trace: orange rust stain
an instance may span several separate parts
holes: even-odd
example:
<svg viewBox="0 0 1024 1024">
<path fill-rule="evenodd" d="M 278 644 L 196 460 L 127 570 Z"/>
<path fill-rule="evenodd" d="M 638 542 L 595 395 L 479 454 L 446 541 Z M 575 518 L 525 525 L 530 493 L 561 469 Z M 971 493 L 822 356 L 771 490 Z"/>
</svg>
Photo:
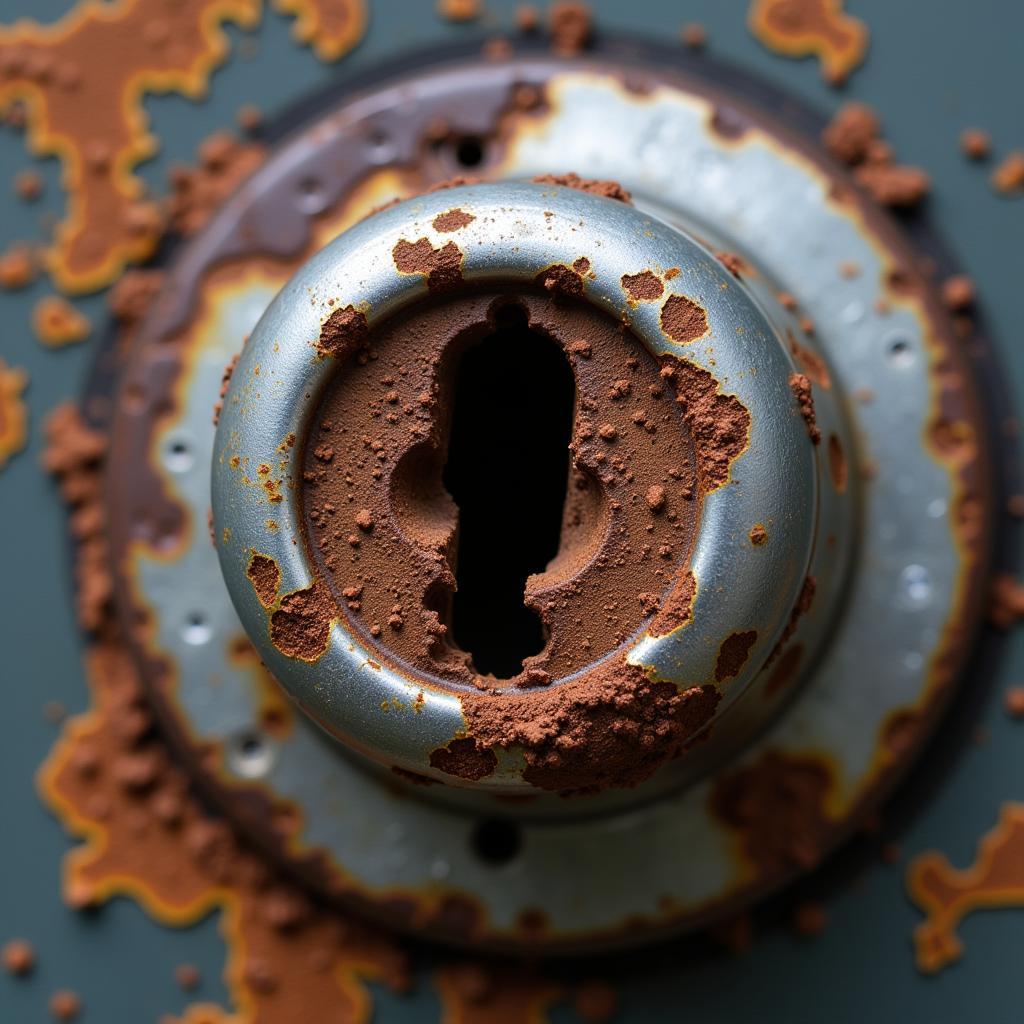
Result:
<svg viewBox="0 0 1024 1024">
<path fill-rule="evenodd" d="M 28 412 L 23 397 L 23 393 L 28 383 L 27 372 L 19 368 L 9 368 L 0 358 L 0 470 L 10 458 L 24 447 L 27 439 Z"/>
<path fill-rule="evenodd" d="M 770 50 L 791 57 L 815 56 L 819 59 L 823 75 L 828 81 L 838 83 L 844 81 L 852 71 L 862 63 L 868 47 L 869 35 L 866 25 L 843 11 L 843 0 L 753 0 L 748 16 L 748 26 L 757 39 Z"/>
<path fill-rule="evenodd" d="M 490 970 L 472 963 L 446 965 L 438 970 L 434 981 L 442 1002 L 441 1024 L 544 1024 L 548 1020 L 547 1011 L 563 993 L 556 985 L 520 970 Z"/>
<path fill-rule="evenodd" d="M 908 867 L 906 880 L 909 897 L 927 916 L 915 929 L 914 940 L 917 967 L 925 973 L 936 973 L 956 960 L 963 954 L 963 945 L 956 933 L 960 921 L 974 910 L 1016 907 L 1024 907 L 1024 803 L 1007 803 L 1003 806 L 998 824 L 980 840 L 974 864 L 963 870 L 955 870 L 943 854 L 929 851 L 913 859 Z"/>
<path fill-rule="evenodd" d="M 46 346 L 56 348 L 82 341 L 89 335 L 91 328 L 88 318 L 61 296 L 46 296 L 35 305 L 32 317 L 33 330 L 38 340 Z"/>
<path fill-rule="evenodd" d="M 315 907 L 300 891 L 275 876 L 262 860 L 238 842 L 225 823 L 208 818 L 189 791 L 187 780 L 157 740 L 144 730 L 127 730 L 125 725 L 144 713 L 144 699 L 129 656 L 116 643 L 100 642 L 87 656 L 88 678 L 94 701 L 92 710 L 69 721 L 39 775 L 42 794 L 71 832 L 85 840 L 65 858 L 64 897 L 75 908 L 99 904 L 116 895 L 131 896 L 162 924 L 189 925 L 212 910 L 220 909 L 229 952 L 225 978 L 236 1012 L 229 1016 L 213 1006 L 192 1006 L 183 1019 L 191 1024 L 229 1020 L 238 1024 L 318 1019 L 327 1005 L 343 1020 L 367 1021 L 372 999 L 364 981 L 374 978 L 402 990 L 408 982 L 407 956 L 386 935 L 335 913 Z"/>
<path fill-rule="evenodd" d="M 283 14 L 295 16 L 296 20 L 293 29 L 293 36 L 299 43 L 311 46 L 316 56 L 322 61 L 329 62 L 338 60 L 357 45 L 365 33 L 367 22 L 367 12 L 364 0 L 274 0 L 274 7 Z"/>
<path fill-rule="evenodd" d="M 144 183 L 133 173 L 138 164 L 155 153 L 158 141 L 148 132 L 142 101 L 146 94 L 176 92 L 194 100 L 204 96 L 211 71 L 224 60 L 227 50 L 224 21 L 252 27 L 258 21 L 261 0 L 181 0 L 156 11 L 141 0 L 123 0 L 112 3 L 84 2 L 50 27 L 24 20 L 0 30 L 0 111 L 21 99 L 27 106 L 27 146 L 37 156 L 57 156 L 62 162 L 69 214 L 58 226 L 46 263 L 60 288 L 85 292 L 110 283 L 128 262 L 146 259 L 153 251 L 162 229 L 162 216 L 154 204 L 145 201 Z"/>
</svg>

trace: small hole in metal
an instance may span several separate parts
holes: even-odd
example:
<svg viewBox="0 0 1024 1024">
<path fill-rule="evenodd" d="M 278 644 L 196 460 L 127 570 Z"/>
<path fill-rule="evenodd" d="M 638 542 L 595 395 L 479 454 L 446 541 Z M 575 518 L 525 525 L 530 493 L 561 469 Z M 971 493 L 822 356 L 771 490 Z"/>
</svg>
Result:
<svg viewBox="0 0 1024 1024">
<path fill-rule="evenodd" d="M 906 337 L 900 335 L 890 338 L 886 344 L 886 358 L 892 366 L 903 368 L 912 364 L 915 358 L 913 345 Z"/>
<path fill-rule="evenodd" d="M 182 632 L 182 637 L 187 644 L 194 646 L 199 646 L 208 642 L 212 635 L 212 630 L 208 623 L 204 614 L 200 612 L 192 612 L 188 617 Z"/>
<path fill-rule="evenodd" d="M 467 168 L 479 166 L 483 162 L 485 153 L 484 142 L 477 136 L 466 136 L 457 141 L 455 151 L 455 157 L 460 166 Z"/>
<path fill-rule="evenodd" d="M 181 438 L 177 438 L 168 445 L 165 451 L 164 462 L 167 469 L 174 473 L 184 473 L 191 469 L 194 463 L 194 459 L 189 443 Z"/>
<path fill-rule="evenodd" d="M 248 730 L 236 736 L 231 747 L 230 758 L 232 767 L 236 774 L 248 778 L 262 777 L 269 771 L 273 758 L 272 749 L 261 733 L 255 730 Z"/>
<path fill-rule="evenodd" d="M 506 819 L 493 818 L 481 821 L 476 825 L 472 837 L 473 850 L 481 860 L 493 865 L 499 865 L 507 863 L 515 858 L 521 849 L 522 837 L 519 825 Z"/>
<path fill-rule="evenodd" d="M 300 180 L 297 187 L 299 208 L 305 213 L 315 213 L 321 211 L 325 205 L 322 183 L 316 178 L 307 177 Z"/>
</svg>

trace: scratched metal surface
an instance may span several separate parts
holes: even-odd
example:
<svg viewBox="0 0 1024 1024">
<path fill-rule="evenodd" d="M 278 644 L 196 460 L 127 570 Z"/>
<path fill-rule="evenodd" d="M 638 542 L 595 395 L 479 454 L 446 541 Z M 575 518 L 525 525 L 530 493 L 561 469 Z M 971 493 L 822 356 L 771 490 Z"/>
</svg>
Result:
<svg viewBox="0 0 1024 1024">
<path fill-rule="evenodd" d="M 5 715 L 0 722 L 0 801 L 6 826 L 0 833 L 0 937 L 26 935 L 40 950 L 40 969 L 27 984 L 0 977 L 0 1022 L 44 1021 L 46 995 L 57 987 L 75 988 L 84 998 L 88 1021 L 135 1022 L 182 1010 L 189 1000 L 173 983 L 173 966 L 187 959 L 203 967 L 202 998 L 227 999 L 219 978 L 225 955 L 215 916 L 186 931 L 160 928 L 125 899 L 85 916 L 68 911 L 59 900 L 58 864 L 70 841 L 36 798 L 32 776 L 56 735 L 40 714 L 44 700 L 59 699 L 75 712 L 87 704 L 77 632 L 72 619 L 63 516 L 50 484 L 38 470 L 42 417 L 55 403 L 79 393 L 92 355 L 88 343 L 59 353 L 43 350 L 28 331 L 31 306 L 49 288 L 42 280 L 24 293 L 0 295 L 3 359 L 30 370 L 30 447 L 0 473 L 0 559 L 5 587 L 0 620 Z M 1024 910 L 977 914 L 961 926 L 967 955 L 937 978 L 923 978 L 914 971 L 909 934 L 920 916 L 904 897 L 901 868 L 851 854 L 815 884 L 826 889 L 830 928 L 812 942 L 801 942 L 768 921 L 753 950 L 742 958 L 698 957 L 676 945 L 631 961 L 621 1020 L 627 1023 L 663 1020 L 811 1022 L 1017 1020 Z M 931 217 L 977 283 L 991 333 L 997 339 L 1005 387 L 1024 400 L 1024 354 L 1018 336 L 1024 313 L 1018 254 L 1024 223 L 1024 200 L 1009 203 L 991 195 L 984 171 L 965 162 L 955 147 L 958 130 L 971 123 L 989 128 L 1002 149 L 1024 145 L 1018 90 L 1011 88 L 1024 26 L 1024 7 L 994 0 L 934 2 L 924 23 L 920 5 L 851 0 L 852 12 L 866 19 L 873 32 L 869 63 L 855 74 L 846 92 L 878 106 L 901 158 L 925 166 L 934 177 Z M 1024 679 L 1024 630 L 978 660 L 950 723 L 890 815 L 904 856 L 936 846 L 960 866 L 972 857 L 976 839 L 993 824 L 1004 799 L 1024 799 L 1024 726 L 1013 724 L 1002 711 L 1001 690 Z M 242 33 L 232 30 L 233 58 L 213 79 L 210 99 L 199 107 L 177 97 L 150 99 L 145 104 L 164 149 L 142 172 L 159 187 L 170 162 L 188 158 L 207 133 L 232 123 L 238 105 L 253 100 L 270 113 L 341 76 L 412 47 L 480 32 L 439 22 L 427 0 L 371 0 L 372 24 L 364 44 L 337 68 L 327 67 L 290 41 L 288 20 L 269 12 L 256 34 L 255 56 L 238 55 Z M 827 112 L 841 97 L 821 83 L 813 61 L 791 62 L 765 52 L 744 28 L 745 0 L 691 0 L 685 5 L 647 0 L 624 7 L 615 0 L 595 0 L 600 25 L 663 37 L 685 18 L 706 24 L 715 51 Z M 62 208 L 58 166 L 52 161 L 41 166 L 48 186 L 43 202 L 32 206 L 6 201 L 0 221 L 0 245 L 37 236 L 39 216 Z M 402 1024 L 437 1019 L 437 1001 L 428 984 L 410 999 L 380 994 L 375 1020 Z M 30 163 L 17 134 L 0 130 L 0 187 Z M 68 5 L 57 0 L 3 1 L 0 16 L 4 24 L 30 12 L 40 20 L 58 16 Z M 509 24 L 513 2 L 487 0 L 494 20 Z M 101 295 L 76 302 L 98 323 L 103 318 Z"/>
</svg>

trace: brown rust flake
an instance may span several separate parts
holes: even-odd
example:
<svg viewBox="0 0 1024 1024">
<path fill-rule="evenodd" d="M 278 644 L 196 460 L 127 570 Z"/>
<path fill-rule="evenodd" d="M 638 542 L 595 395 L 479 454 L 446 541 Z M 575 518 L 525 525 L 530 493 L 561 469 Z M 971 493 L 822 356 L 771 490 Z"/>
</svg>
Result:
<svg viewBox="0 0 1024 1024">
<path fill-rule="evenodd" d="M 685 345 L 695 341 L 708 332 L 708 324 L 706 311 L 691 299 L 682 295 L 670 295 L 663 305 L 660 319 L 663 332 L 676 344 Z"/>
<path fill-rule="evenodd" d="M 778 53 L 793 57 L 816 56 L 820 61 L 823 75 L 830 83 L 842 83 L 863 60 L 868 46 L 868 31 L 864 23 L 843 12 L 843 0 L 753 0 L 748 16 L 748 25 L 752 33 L 768 48 Z"/>
<path fill-rule="evenodd" d="M 282 597 L 279 608 L 270 616 L 270 637 L 275 647 L 288 657 L 311 663 L 316 662 L 327 651 L 332 623 L 339 613 L 327 588 L 318 582 L 311 587 L 290 593 Z"/>
<path fill-rule="evenodd" d="M 463 253 L 454 241 L 448 241 L 440 248 L 435 248 L 428 238 L 424 237 L 414 242 L 402 239 L 393 248 L 393 262 L 400 273 L 412 275 L 423 275 L 426 279 L 429 290 L 433 292 L 445 291 L 457 286 L 462 280 Z"/>
<path fill-rule="evenodd" d="M 798 405 L 800 413 L 805 422 L 808 434 L 813 444 L 818 445 L 821 439 L 821 432 L 817 424 L 813 398 L 811 381 L 805 374 L 795 373 L 790 376 L 789 385 Z"/>
<path fill-rule="evenodd" d="M 757 639 L 757 631 L 733 632 L 721 645 L 716 662 L 715 673 L 716 682 L 720 683 L 736 677 L 744 667 L 748 659 L 752 648 Z"/>
<path fill-rule="evenodd" d="M 270 608 L 276 603 L 281 577 L 280 568 L 274 559 L 261 553 L 253 552 L 250 558 L 246 574 L 260 602 L 264 608 Z"/>
<path fill-rule="evenodd" d="M 964 870 L 955 870 L 944 855 L 929 851 L 914 858 L 908 866 L 906 882 L 910 898 L 927 916 L 913 931 L 917 966 L 925 973 L 936 973 L 955 961 L 963 954 L 963 945 L 957 934 L 957 928 L 964 917 L 975 910 L 1024 907 L 1024 804 L 1008 803 L 1003 806 L 999 823 L 979 841 L 975 862 Z"/>
<path fill-rule="evenodd" d="M 320 355 L 333 357 L 340 360 L 347 359 L 360 349 L 366 347 L 369 330 L 368 322 L 364 313 L 351 305 L 333 310 L 322 326 L 316 342 L 316 347 Z"/>
<path fill-rule="evenodd" d="M 621 278 L 621 286 L 626 293 L 630 301 L 634 302 L 658 300 L 664 292 L 664 285 L 658 276 L 649 270 L 643 270 L 636 274 L 624 274 Z"/>
<path fill-rule="evenodd" d="M 28 376 L 25 370 L 17 368 L 9 368 L 0 358 L 0 470 L 18 452 L 25 446 L 28 429 L 28 411 L 23 397 L 23 393 L 28 383 Z"/>
<path fill-rule="evenodd" d="M 441 233 L 451 233 L 462 229 L 475 220 L 475 216 L 458 208 L 454 208 L 443 213 L 439 214 L 433 219 L 432 224 L 435 230 Z"/>
<path fill-rule="evenodd" d="M 762 878 L 777 877 L 797 869 L 808 870 L 819 861 L 828 824 L 825 809 L 832 782 L 831 770 L 822 758 L 807 755 L 799 756 L 768 750 L 754 762 L 733 772 L 721 775 L 714 784 L 710 799 L 711 812 L 740 838 L 745 857 Z"/>
<path fill-rule="evenodd" d="M 455 777 L 472 781 L 476 781 L 491 775 L 497 766 L 497 758 L 493 751 L 483 746 L 473 737 L 462 737 L 452 740 L 446 747 L 434 749 L 430 755 L 430 763 L 432 767 Z"/>
</svg>

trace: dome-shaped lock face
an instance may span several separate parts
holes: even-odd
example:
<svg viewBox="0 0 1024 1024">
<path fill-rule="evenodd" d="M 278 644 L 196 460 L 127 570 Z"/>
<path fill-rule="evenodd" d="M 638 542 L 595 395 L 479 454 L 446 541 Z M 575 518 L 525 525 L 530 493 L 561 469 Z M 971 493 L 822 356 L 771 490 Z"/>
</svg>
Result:
<svg viewBox="0 0 1024 1024">
<path fill-rule="evenodd" d="M 820 586 L 807 572 L 815 549 L 833 552 L 817 624 L 826 620 L 847 558 L 850 514 L 844 459 L 849 442 L 824 362 L 776 304 L 750 268 L 615 200 L 555 185 L 508 184 L 445 189 L 385 210 L 345 233 L 302 268 L 262 317 L 234 370 L 221 415 L 212 469 L 215 527 L 223 572 L 245 627 L 276 678 L 314 719 L 344 743 L 386 765 L 453 784 L 505 791 L 589 792 L 640 783 L 666 764 L 718 760 L 772 716 L 784 652 Z"/>
</svg>

